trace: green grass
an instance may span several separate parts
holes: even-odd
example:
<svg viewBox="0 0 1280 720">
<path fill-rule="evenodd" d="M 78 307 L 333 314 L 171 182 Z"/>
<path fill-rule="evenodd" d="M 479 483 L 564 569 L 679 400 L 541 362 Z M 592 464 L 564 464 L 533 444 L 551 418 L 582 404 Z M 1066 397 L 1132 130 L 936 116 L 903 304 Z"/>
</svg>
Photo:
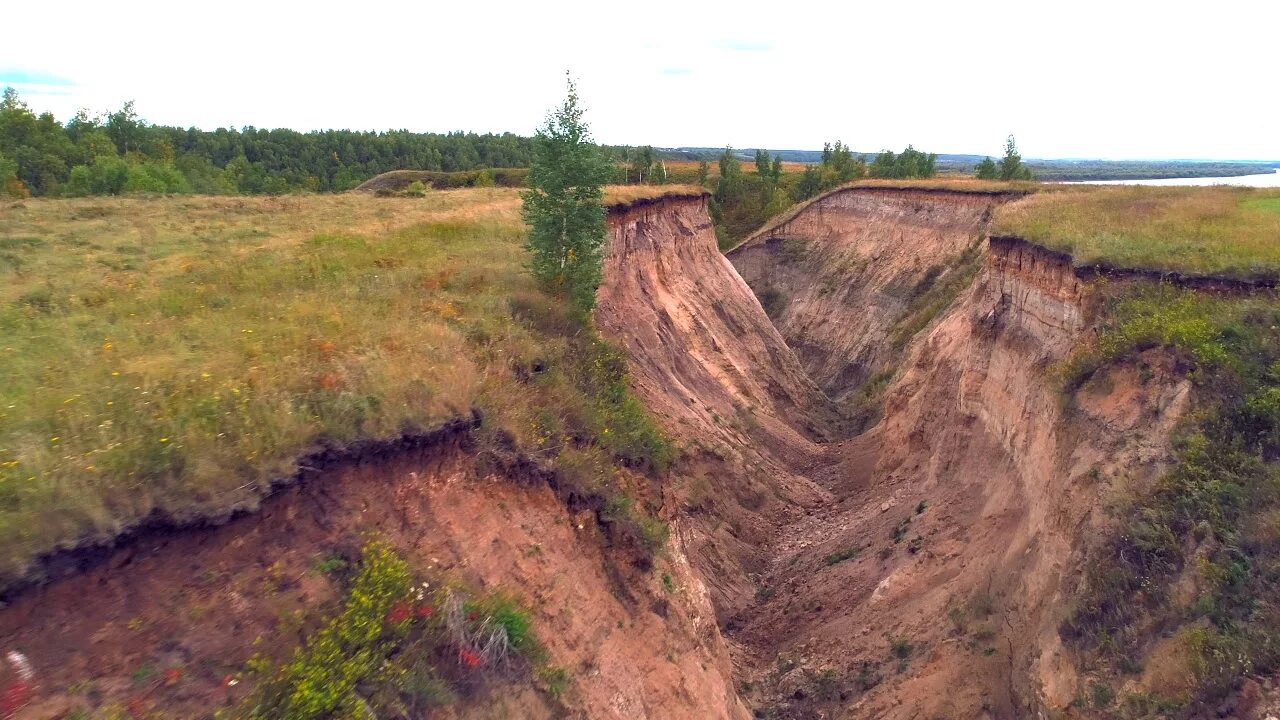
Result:
<svg viewBox="0 0 1280 720">
<path fill-rule="evenodd" d="M 1180 357 L 1195 383 L 1198 408 L 1175 438 L 1176 464 L 1150 488 L 1128 486 L 1115 514 L 1117 531 L 1090 556 L 1077 606 L 1063 627 L 1063 635 L 1074 645 L 1098 652 L 1120 671 L 1139 666 L 1152 627 L 1183 638 L 1197 686 L 1182 702 L 1183 715 L 1218 704 L 1246 674 L 1270 674 L 1280 667 L 1280 483 L 1280 309 L 1271 298 L 1217 298 L 1165 285 L 1126 290 L 1110 301 L 1101 335 L 1093 346 L 1082 350 L 1066 370 L 1069 387 L 1075 387 L 1113 362 L 1134 361 L 1138 352 L 1159 347 Z M 1174 592 L 1178 584 L 1194 589 L 1190 594 Z"/>
<path fill-rule="evenodd" d="M 627 388 L 623 357 L 535 289 L 526 271 L 517 190 L 436 191 L 419 200 L 356 195 L 271 198 L 200 198 L 44 200 L 7 204 L 0 218 L 0 300 L 0 497 L 0 586 L 20 576 L 37 555 L 87 539 L 106 539 L 155 512 L 180 520 L 217 515 L 235 507 L 254 506 L 271 480 L 293 474 L 297 460 L 322 442 L 394 437 L 407 428 L 426 428 L 478 406 L 486 412 L 486 431 L 506 433 L 523 448 L 553 456 L 569 446 L 604 458 L 594 491 L 606 494 L 626 491 L 615 464 L 657 469 L 670 459 L 671 450 Z"/>
<path fill-rule="evenodd" d="M 1244 200 L 1241 204 L 1245 209 L 1257 210 L 1270 213 L 1280 214 L 1280 197 L 1261 197 Z"/>
<path fill-rule="evenodd" d="M 1280 276 L 1280 191 L 1223 187 L 1186 188 L 1133 186 L 1129 187 L 1088 187 L 1037 194 L 1000 207 L 996 213 L 991 234 L 1013 235 L 1072 255 L 1077 265 L 1103 264 L 1108 266 L 1228 276 L 1243 279 Z"/>
</svg>

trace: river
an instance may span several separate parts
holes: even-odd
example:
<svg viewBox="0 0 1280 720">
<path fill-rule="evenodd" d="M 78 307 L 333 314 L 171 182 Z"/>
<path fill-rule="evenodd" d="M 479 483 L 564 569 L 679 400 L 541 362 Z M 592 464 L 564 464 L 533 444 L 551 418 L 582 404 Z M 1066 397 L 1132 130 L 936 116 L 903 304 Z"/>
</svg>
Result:
<svg viewBox="0 0 1280 720">
<path fill-rule="evenodd" d="M 1095 181 L 1087 182 L 1067 182 L 1063 184 L 1141 185 L 1166 186 L 1197 186 L 1226 185 L 1256 187 L 1280 187 L 1280 168 L 1270 174 L 1257 174 L 1229 177 L 1208 177 L 1124 180 Z"/>
</svg>

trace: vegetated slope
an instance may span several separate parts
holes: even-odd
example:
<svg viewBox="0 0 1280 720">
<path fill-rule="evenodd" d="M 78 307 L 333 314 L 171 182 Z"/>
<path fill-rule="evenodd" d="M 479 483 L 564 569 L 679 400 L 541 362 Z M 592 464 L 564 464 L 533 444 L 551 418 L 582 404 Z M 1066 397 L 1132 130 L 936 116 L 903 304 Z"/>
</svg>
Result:
<svg viewBox="0 0 1280 720">
<path fill-rule="evenodd" d="M 912 335 L 948 304 L 961 287 L 968 284 L 978 266 L 985 225 L 995 205 L 1013 195 L 1007 190 L 942 191 L 931 188 L 897 189 L 871 186 L 842 188 L 823 195 L 794 216 L 767 226 L 727 254 L 739 272 L 752 288 L 813 379 L 833 398 L 843 398 L 882 370 Z"/>
</svg>

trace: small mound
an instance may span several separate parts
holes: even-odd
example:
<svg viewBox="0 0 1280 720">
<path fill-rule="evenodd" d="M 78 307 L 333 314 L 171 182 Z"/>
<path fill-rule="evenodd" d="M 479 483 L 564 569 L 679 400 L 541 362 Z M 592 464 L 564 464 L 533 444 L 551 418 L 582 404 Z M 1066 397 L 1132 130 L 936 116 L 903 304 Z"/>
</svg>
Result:
<svg viewBox="0 0 1280 720">
<path fill-rule="evenodd" d="M 489 184 L 504 187 L 523 187 L 529 168 L 498 168 L 451 172 L 412 170 L 395 170 L 380 174 L 366 181 L 354 189 L 355 192 L 391 194 L 402 192 L 414 182 L 420 182 L 435 189 L 447 189 L 482 186 Z M 487 173 L 488 181 L 479 179 Z"/>
</svg>

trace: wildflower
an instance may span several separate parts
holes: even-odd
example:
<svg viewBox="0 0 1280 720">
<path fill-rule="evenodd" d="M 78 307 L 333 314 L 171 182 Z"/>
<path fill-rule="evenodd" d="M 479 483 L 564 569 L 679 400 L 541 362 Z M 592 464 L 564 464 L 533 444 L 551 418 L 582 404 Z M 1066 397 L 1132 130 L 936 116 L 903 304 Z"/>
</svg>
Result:
<svg viewBox="0 0 1280 720">
<path fill-rule="evenodd" d="M 469 668 L 475 668 L 479 666 L 483 663 L 483 659 L 479 655 L 464 647 L 459 647 L 459 661 L 465 666 Z"/>
<path fill-rule="evenodd" d="M 435 608 L 430 605 L 421 605 L 416 610 L 416 614 L 418 618 L 423 619 L 429 618 L 433 616 L 435 612 Z"/>
<path fill-rule="evenodd" d="M 404 601 L 397 601 L 391 608 L 387 616 L 387 621 L 392 624 L 398 624 L 410 619 L 412 612 L 409 604 Z"/>
<path fill-rule="evenodd" d="M 29 682 L 34 678 L 35 674 L 34 670 L 26 656 L 22 653 L 18 651 L 9 651 L 6 655 L 6 660 L 19 676 L 23 680 Z"/>
<path fill-rule="evenodd" d="M 165 443 L 169 442 L 169 438 L 167 437 L 163 437 L 159 439 L 160 444 L 161 443 Z"/>
<path fill-rule="evenodd" d="M 17 712 L 27 706 L 31 692 L 31 686 L 28 682 L 19 680 L 8 685 L 0 695 L 0 715 L 7 718 L 16 716 Z"/>
</svg>

